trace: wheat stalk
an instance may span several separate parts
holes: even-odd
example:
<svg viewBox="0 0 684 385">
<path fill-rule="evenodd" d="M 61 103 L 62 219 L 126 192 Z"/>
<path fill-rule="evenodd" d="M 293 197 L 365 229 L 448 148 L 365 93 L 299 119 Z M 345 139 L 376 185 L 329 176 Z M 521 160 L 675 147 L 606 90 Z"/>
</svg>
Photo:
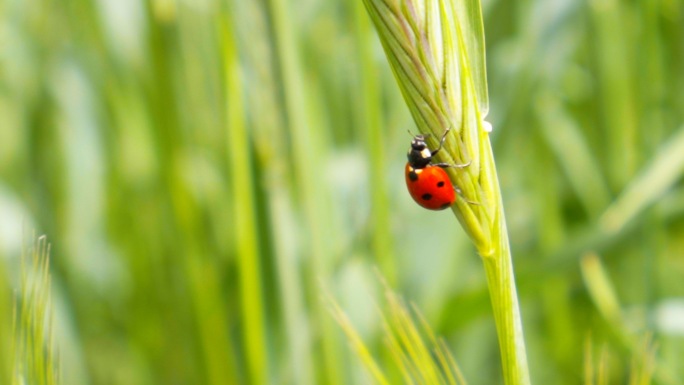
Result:
<svg viewBox="0 0 684 385">
<path fill-rule="evenodd" d="M 527 361 L 501 195 L 489 137 L 491 126 L 484 121 L 488 108 L 484 62 L 484 42 L 481 11 L 479 1 L 455 0 L 363 0 L 373 21 L 400 88 L 420 132 L 430 135 L 433 147 L 446 129 L 450 129 L 443 150 L 437 155 L 438 161 L 456 164 L 469 163 L 469 167 L 448 169 L 449 176 L 462 194 L 453 207 L 454 213 L 472 240 L 484 262 L 500 345 L 505 384 L 529 384 Z"/>
</svg>

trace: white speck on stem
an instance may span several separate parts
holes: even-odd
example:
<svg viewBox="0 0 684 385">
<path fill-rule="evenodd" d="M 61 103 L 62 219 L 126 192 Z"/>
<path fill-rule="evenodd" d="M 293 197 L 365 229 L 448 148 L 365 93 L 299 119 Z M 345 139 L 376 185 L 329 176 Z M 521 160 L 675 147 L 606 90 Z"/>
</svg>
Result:
<svg viewBox="0 0 684 385">
<path fill-rule="evenodd" d="M 492 128 L 492 124 L 486 121 L 483 121 L 482 124 L 482 126 L 485 132 L 489 133 L 492 132 L 493 126 Z"/>
</svg>

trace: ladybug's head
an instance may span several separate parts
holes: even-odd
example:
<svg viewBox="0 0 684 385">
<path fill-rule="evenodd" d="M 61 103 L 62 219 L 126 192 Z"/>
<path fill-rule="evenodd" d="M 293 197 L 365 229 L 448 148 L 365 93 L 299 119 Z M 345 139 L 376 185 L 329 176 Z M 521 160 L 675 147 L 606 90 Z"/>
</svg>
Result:
<svg viewBox="0 0 684 385">
<path fill-rule="evenodd" d="M 432 154 L 430 150 L 429 150 L 425 141 L 425 135 L 416 135 L 413 139 L 411 143 L 411 147 L 409 150 L 407 155 L 408 161 L 411 167 L 418 169 L 424 168 L 429 165 L 432 159 Z"/>
</svg>

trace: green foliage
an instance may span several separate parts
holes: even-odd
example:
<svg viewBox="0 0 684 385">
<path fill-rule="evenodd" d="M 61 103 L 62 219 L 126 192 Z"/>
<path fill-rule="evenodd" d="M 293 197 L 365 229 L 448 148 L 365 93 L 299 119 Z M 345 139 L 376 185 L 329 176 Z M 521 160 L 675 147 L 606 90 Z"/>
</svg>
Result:
<svg viewBox="0 0 684 385">
<path fill-rule="evenodd" d="M 50 262 L 50 246 L 44 236 L 32 242 L 29 247 L 22 255 L 22 268 L 20 294 L 14 307 L 13 333 L 12 344 L 12 382 L 7 382 L 16 385 L 26 384 L 45 385 L 59 385 L 59 362 L 55 345 L 53 310 L 51 295 Z"/>
<path fill-rule="evenodd" d="M 414 205 L 404 188 L 402 175 L 409 130 L 417 131 L 361 1 L 75 0 L 0 1 L 0 359 L 11 351 L 12 293 L 20 293 L 22 227 L 47 235 L 53 245 L 50 263 L 55 320 L 54 336 L 64 384 L 355 384 L 367 379 L 344 335 L 320 299 L 321 281 L 339 302 L 372 353 L 382 350 L 382 321 L 373 310 L 372 269 L 376 265 L 393 290 L 418 305 L 437 335 L 443 336 L 470 385 L 502 383 L 496 334 L 484 270 L 468 237 L 448 214 L 427 212 Z M 586 340 L 590 334 L 593 350 L 609 350 L 605 372 L 611 383 L 626 383 L 644 333 L 653 334 L 653 383 L 679 385 L 684 377 L 681 325 L 684 219 L 680 132 L 684 119 L 684 7 L 677 1 L 592 0 L 587 2 L 495 0 L 484 2 L 488 96 L 476 98 L 493 126 L 491 137 L 509 231 L 532 381 L 541 384 L 582 383 Z M 597 254 L 619 310 L 619 324 L 606 317 L 580 260 Z M 400 383 L 401 372 L 393 368 L 391 355 L 373 356 L 391 383 Z M 0 383 L 9 382 L 11 363 L 0 362 Z"/>
<path fill-rule="evenodd" d="M 430 327 L 417 310 L 411 311 L 405 301 L 395 293 L 385 288 L 385 305 L 382 312 L 384 336 L 387 352 L 392 358 L 395 370 L 400 371 L 403 383 L 407 383 L 456 385 L 461 384 L 465 385 L 465 381 L 460 371 L 444 341 L 436 337 Z M 392 383 L 376 361 L 348 318 L 338 304 L 331 300 L 332 313 L 345 332 L 352 346 L 372 375 L 376 383 L 386 385 Z"/>
<path fill-rule="evenodd" d="M 12 369 L 14 362 L 14 332 L 13 328 L 14 312 L 10 311 L 12 308 L 10 292 L 2 289 L 0 292 L 0 317 L 0 346 L 0 381 L 3 383 L 11 383 L 12 379 Z M 1 263 L 0 266 L 0 273 L 5 277 L 5 272 Z"/>
</svg>

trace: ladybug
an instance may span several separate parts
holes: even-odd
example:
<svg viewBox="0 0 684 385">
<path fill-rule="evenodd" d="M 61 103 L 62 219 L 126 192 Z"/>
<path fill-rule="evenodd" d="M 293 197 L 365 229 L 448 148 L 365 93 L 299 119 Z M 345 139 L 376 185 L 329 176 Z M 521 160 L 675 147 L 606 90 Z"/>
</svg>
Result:
<svg viewBox="0 0 684 385">
<path fill-rule="evenodd" d="M 442 137 L 438 148 L 431 151 L 427 146 L 425 135 L 416 135 L 413 139 L 407 155 L 408 161 L 405 167 L 405 178 L 408 190 L 413 199 L 421 206 L 427 209 L 434 210 L 443 210 L 452 206 L 456 200 L 456 190 L 452 184 L 444 168 L 453 167 L 464 167 L 469 164 L 459 165 L 453 165 L 446 163 L 432 163 L 433 156 L 438 153 L 442 147 L 449 129 L 447 129 Z"/>
</svg>

